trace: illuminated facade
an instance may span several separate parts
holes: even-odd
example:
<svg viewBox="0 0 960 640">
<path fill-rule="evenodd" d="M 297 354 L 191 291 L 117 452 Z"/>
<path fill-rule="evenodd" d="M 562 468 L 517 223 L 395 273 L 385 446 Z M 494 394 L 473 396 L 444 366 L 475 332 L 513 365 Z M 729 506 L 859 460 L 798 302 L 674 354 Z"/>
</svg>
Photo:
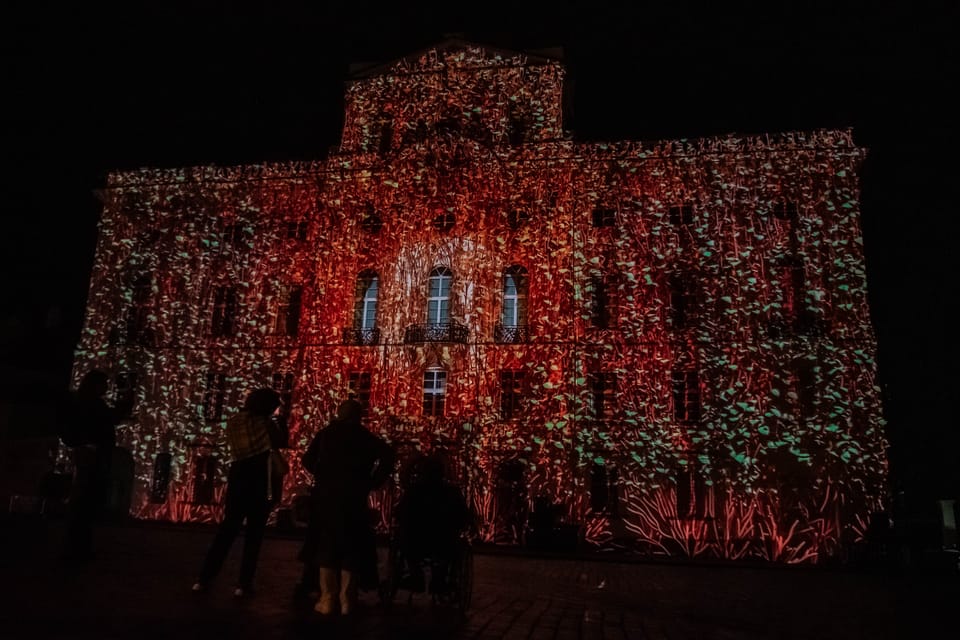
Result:
<svg viewBox="0 0 960 640">
<path fill-rule="evenodd" d="M 139 517 L 180 521 L 217 519 L 225 469 L 220 431 L 249 388 L 272 385 L 290 400 L 294 447 L 302 449 L 351 388 L 369 405 L 368 427 L 393 441 L 404 455 L 417 448 L 442 451 L 479 512 L 485 539 L 514 543 L 535 497 L 560 502 L 567 522 L 580 523 L 588 541 L 661 554 L 808 562 L 829 557 L 862 535 L 869 512 L 881 507 L 886 473 L 886 452 L 859 223 L 857 171 L 865 153 L 845 130 L 657 142 L 578 143 L 563 129 L 561 99 L 564 69 L 557 60 L 454 43 L 357 75 L 347 86 L 342 143 L 325 161 L 282 164 L 130 171 L 108 177 L 85 328 L 76 354 L 75 379 L 94 366 L 114 373 L 118 392 L 136 395 L 136 420 L 121 437 L 136 459 L 133 512 Z M 297 467 L 289 478 L 288 496 L 307 483 Z M 376 496 L 377 507 L 388 514 L 393 492 Z"/>
</svg>

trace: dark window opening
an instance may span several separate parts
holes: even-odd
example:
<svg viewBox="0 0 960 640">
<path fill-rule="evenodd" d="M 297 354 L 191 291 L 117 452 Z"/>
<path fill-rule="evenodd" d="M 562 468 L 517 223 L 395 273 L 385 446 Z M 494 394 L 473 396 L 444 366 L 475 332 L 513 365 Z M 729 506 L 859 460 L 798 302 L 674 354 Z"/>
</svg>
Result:
<svg viewBox="0 0 960 640">
<path fill-rule="evenodd" d="M 670 207 L 669 212 L 669 216 L 671 224 L 678 227 L 692 225 L 694 220 L 693 211 L 693 207 L 690 205 L 679 205 Z"/>
<path fill-rule="evenodd" d="M 693 370 L 685 370 L 683 371 L 673 371 L 672 376 L 672 392 L 675 420 L 682 424 L 693 424 L 699 422 L 701 409 L 699 373 Z"/>
<path fill-rule="evenodd" d="M 445 232 L 451 230 L 454 226 L 456 222 L 455 215 L 451 212 L 445 212 L 435 217 L 433 221 L 433 225 L 437 230 Z"/>
<path fill-rule="evenodd" d="M 285 237 L 290 240 L 305 241 L 307 237 L 308 224 L 306 220 L 289 220 L 285 222 Z"/>
<path fill-rule="evenodd" d="M 591 298 L 590 311 L 592 325 L 596 328 L 605 329 L 612 328 L 615 323 L 615 307 L 611 293 L 614 289 L 614 278 L 595 275 L 590 277 Z"/>
<path fill-rule="evenodd" d="M 500 374 L 500 406 L 502 419 L 509 420 L 518 417 L 521 412 L 522 405 L 524 398 L 524 384 L 525 376 L 523 370 L 502 370 Z"/>
<path fill-rule="evenodd" d="M 376 212 L 371 210 L 365 213 L 361 221 L 361 226 L 363 230 L 371 234 L 377 234 L 381 231 L 383 224 L 381 217 Z"/>
<path fill-rule="evenodd" d="M 116 399 L 115 406 L 122 409 L 125 417 L 130 417 L 135 406 L 138 383 L 138 375 L 134 372 L 121 372 L 116 375 L 115 380 Z"/>
<path fill-rule="evenodd" d="M 223 337 L 232 336 L 235 329 L 238 300 L 236 289 L 232 287 L 216 287 L 213 296 L 213 309 L 211 321 L 210 334 L 214 337 Z"/>
<path fill-rule="evenodd" d="M 292 400 L 294 380 L 294 374 L 289 372 L 277 372 L 272 375 L 271 384 L 272 389 L 279 394 L 281 402 L 281 415 L 285 418 L 289 417 L 292 407 Z"/>
<path fill-rule="evenodd" d="M 296 286 L 283 289 L 279 297 L 274 327 L 274 334 L 293 337 L 298 335 L 300 319 L 302 307 L 302 287 Z"/>
<path fill-rule="evenodd" d="M 246 242 L 247 240 L 245 227 L 242 223 L 236 222 L 230 222 L 223 225 L 223 240 L 225 245 L 229 245 L 234 248 L 237 249 L 247 246 Z"/>
<path fill-rule="evenodd" d="M 589 375 L 589 383 L 591 387 L 591 410 L 592 418 L 599 421 L 607 421 L 615 419 L 617 396 L 617 372 L 594 372 Z"/>
<path fill-rule="evenodd" d="M 213 372 L 206 373 L 205 388 L 202 404 L 202 408 L 204 420 L 208 422 L 219 422 L 222 418 L 225 396 L 225 374 Z"/>
<path fill-rule="evenodd" d="M 161 452 L 156 455 L 154 463 L 150 494 L 150 502 L 154 504 L 160 504 L 165 503 L 167 499 L 172 469 L 172 454 L 168 452 Z"/>
<path fill-rule="evenodd" d="M 393 143 L 393 124 L 389 120 L 381 123 L 379 138 L 378 143 L 378 148 L 380 153 L 386 153 L 391 150 Z"/>
<path fill-rule="evenodd" d="M 507 222 L 509 227 L 514 230 L 518 229 L 529 220 L 529 215 L 527 211 L 520 209 L 514 209 L 507 212 Z"/>
<path fill-rule="evenodd" d="M 205 455 L 199 454 L 194 457 L 193 471 L 194 479 L 192 502 L 198 505 L 210 505 L 214 503 L 215 486 L 216 476 L 216 458 L 211 455 Z"/>
<path fill-rule="evenodd" d="M 673 328 L 680 329 L 690 327 L 696 318 L 696 300 L 693 284 L 689 276 L 678 274 L 672 274 L 670 278 L 670 315 Z"/>
<path fill-rule="evenodd" d="M 509 143 L 513 146 L 518 146 L 523 144 L 526 140 L 526 124 L 521 116 L 517 115 L 511 115 L 509 119 L 508 132 Z"/>
<path fill-rule="evenodd" d="M 605 513 L 611 516 L 618 515 L 619 498 L 618 491 L 618 474 L 615 467 L 602 463 L 595 463 L 591 466 L 590 479 L 590 501 L 591 509 L 596 513 Z"/>
<path fill-rule="evenodd" d="M 787 221 L 796 221 L 798 217 L 798 207 L 797 202 L 793 201 L 782 200 L 775 203 L 773 207 L 773 214 L 776 219 Z"/>
<path fill-rule="evenodd" d="M 607 227 L 613 227 L 616 222 L 616 213 L 615 209 L 607 207 L 598 207 L 593 209 L 592 216 L 592 226 L 596 228 Z"/>
<path fill-rule="evenodd" d="M 363 415 L 368 416 L 370 411 L 371 389 L 371 379 L 372 377 L 370 372 L 351 372 L 348 377 L 348 393 L 356 397 L 363 407 Z"/>
<path fill-rule="evenodd" d="M 682 520 L 691 519 L 701 519 L 705 516 L 706 492 L 706 485 L 700 473 L 688 465 L 681 465 L 676 474 L 676 501 L 677 517 Z"/>
</svg>

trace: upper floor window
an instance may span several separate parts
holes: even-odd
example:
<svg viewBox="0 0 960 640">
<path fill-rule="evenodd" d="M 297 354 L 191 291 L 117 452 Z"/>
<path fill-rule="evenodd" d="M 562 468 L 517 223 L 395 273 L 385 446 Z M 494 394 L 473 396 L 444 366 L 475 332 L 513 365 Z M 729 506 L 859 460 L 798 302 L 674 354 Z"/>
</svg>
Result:
<svg viewBox="0 0 960 640">
<path fill-rule="evenodd" d="M 235 220 L 225 220 L 223 224 L 223 246 L 238 249 L 247 247 L 247 229 L 244 224 Z"/>
<path fill-rule="evenodd" d="M 125 342 L 142 344 L 149 342 L 151 326 L 151 322 L 155 313 L 154 307 L 153 286 L 152 278 L 148 275 L 142 275 L 134 282 L 130 300 L 130 305 L 126 311 L 124 333 Z"/>
<path fill-rule="evenodd" d="M 298 334 L 302 303 L 302 287 L 296 286 L 292 286 L 283 288 L 279 295 L 274 322 L 274 335 L 294 336 Z"/>
<path fill-rule="evenodd" d="M 377 212 L 373 205 L 368 205 L 365 210 L 361 222 L 361 227 L 367 232 L 373 234 L 379 233 L 383 225 L 382 219 Z"/>
<path fill-rule="evenodd" d="M 616 467 L 600 462 L 594 462 L 591 468 L 590 477 L 590 501 L 591 509 L 596 513 L 606 513 L 613 516 L 617 515 L 618 509 L 618 475 Z"/>
<path fill-rule="evenodd" d="M 591 387 L 591 412 L 594 419 L 602 421 L 615 419 L 617 396 L 617 372 L 594 372 L 589 375 L 589 380 Z"/>
<path fill-rule="evenodd" d="M 445 232 L 450 230 L 455 226 L 456 220 L 455 215 L 451 212 L 447 211 L 440 214 L 434 218 L 433 225 L 437 230 Z"/>
<path fill-rule="evenodd" d="M 512 209 L 507 212 L 507 222 L 509 227 L 514 230 L 518 229 L 529 219 L 529 215 L 527 211 L 523 209 Z"/>
<path fill-rule="evenodd" d="M 696 317 L 696 299 L 693 284 L 689 276 L 674 272 L 670 277 L 670 315 L 673 328 L 680 329 L 691 326 Z"/>
<path fill-rule="evenodd" d="M 354 329 L 361 330 L 372 330 L 376 328 L 378 297 L 378 276 L 376 272 L 371 270 L 364 270 L 359 275 L 356 282 L 354 306 Z"/>
<path fill-rule="evenodd" d="M 608 207 L 597 207 L 593 209 L 592 216 L 592 226 L 597 228 L 604 227 L 613 227 L 616 222 L 616 213 L 615 209 Z"/>
<path fill-rule="evenodd" d="M 234 334 L 238 304 L 238 296 L 235 288 L 223 286 L 214 288 L 210 331 L 210 335 L 214 337 L 226 337 Z"/>
<path fill-rule="evenodd" d="M 378 149 L 380 153 L 386 153 L 390 151 L 393 145 L 393 123 L 389 120 L 382 120 L 380 124 L 378 144 Z"/>
<path fill-rule="evenodd" d="M 500 373 L 500 401 L 501 415 L 502 419 L 507 420 L 517 417 L 520 412 L 522 403 L 524 396 L 524 384 L 525 376 L 523 370 L 502 370 Z"/>
<path fill-rule="evenodd" d="M 590 310 L 591 322 L 594 327 L 602 329 L 613 328 L 616 322 L 616 277 L 610 274 L 606 275 L 595 274 L 590 277 Z"/>
<path fill-rule="evenodd" d="M 122 409 L 126 417 L 130 416 L 135 405 L 138 382 L 138 377 L 136 372 L 126 371 L 117 374 L 115 378 L 115 389 L 116 393 L 115 406 Z"/>
<path fill-rule="evenodd" d="M 526 269 L 521 266 L 512 265 L 504 272 L 503 281 L 503 307 L 501 317 L 502 324 L 506 327 L 512 327 L 525 326 L 527 322 L 527 308 L 528 278 Z"/>
<path fill-rule="evenodd" d="M 424 372 L 423 395 L 423 415 L 432 416 L 444 416 L 446 388 L 446 371 L 439 369 L 429 369 Z"/>
<path fill-rule="evenodd" d="M 699 374 L 696 370 L 681 370 L 672 372 L 672 393 L 674 409 L 674 416 L 677 421 L 684 424 L 690 424 L 698 422 L 700 418 L 701 406 Z"/>
<path fill-rule="evenodd" d="M 430 272 L 429 280 L 427 324 L 446 324 L 450 322 L 450 294 L 452 279 L 452 272 L 444 267 L 436 267 Z"/>
<path fill-rule="evenodd" d="M 774 217 L 781 220 L 794 221 L 798 219 L 798 206 L 796 201 L 781 200 L 774 203 L 773 210 Z"/>
</svg>

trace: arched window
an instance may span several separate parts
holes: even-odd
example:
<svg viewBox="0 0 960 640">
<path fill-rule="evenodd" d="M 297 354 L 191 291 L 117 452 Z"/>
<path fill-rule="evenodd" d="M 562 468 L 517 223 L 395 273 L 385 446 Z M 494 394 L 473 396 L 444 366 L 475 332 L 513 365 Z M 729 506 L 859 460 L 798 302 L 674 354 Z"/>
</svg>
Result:
<svg viewBox="0 0 960 640">
<path fill-rule="evenodd" d="M 436 267 L 431 272 L 429 278 L 428 309 L 427 324 L 448 324 L 450 320 L 450 291 L 452 280 L 452 272 L 444 267 Z"/>
<path fill-rule="evenodd" d="M 378 295 L 378 276 L 376 272 L 371 270 L 364 270 L 359 275 L 357 279 L 355 293 L 354 324 L 354 329 L 361 331 L 371 331 L 376 328 L 376 322 Z"/>
<path fill-rule="evenodd" d="M 526 325 L 527 319 L 527 300 L 528 280 L 527 271 L 523 267 L 515 265 L 510 267 L 505 271 L 503 281 L 503 305 L 501 321 L 505 327 L 517 327 Z"/>
</svg>

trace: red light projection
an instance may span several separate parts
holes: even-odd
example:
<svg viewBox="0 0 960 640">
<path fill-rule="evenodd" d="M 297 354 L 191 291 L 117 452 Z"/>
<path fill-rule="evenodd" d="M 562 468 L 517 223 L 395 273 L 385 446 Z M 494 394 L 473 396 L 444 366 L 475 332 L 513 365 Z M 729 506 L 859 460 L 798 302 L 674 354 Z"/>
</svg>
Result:
<svg viewBox="0 0 960 640">
<path fill-rule="evenodd" d="M 368 404 L 367 424 L 407 454 L 424 449 L 441 451 L 477 509 L 484 539 L 510 543 L 520 539 L 534 499 L 559 503 L 566 522 L 580 524 L 588 542 L 656 554 L 812 562 L 833 556 L 862 535 L 869 512 L 880 507 L 887 464 L 861 240 L 856 172 L 864 156 L 847 130 L 659 142 L 575 143 L 563 129 L 561 103 L 564 69 L 557 61 L 463 45 L 438 48 L 358 76 L 348 85 L 342 145 L 326 160 L 308 163 L 135 171 L 109 177 L 85 325 L 76 356 L 75 377 L 95 366 L 114 372 L 137 401 L 136 420 L 121 437 L 136 459 L 134 513 L 141 518 L 209 521 L 218 517 L 227 459 L 221 436 L 225 420 L 252 387 L 271 385 L 288 398 L 295 446 L 303 448 L 350 390 Z M 304 486 L 308 477 L 297 467 L 288 479 L 287 500 Z M 397 489 L 378 493 L 375 504 L 387 519 Z"/>
</svg>

